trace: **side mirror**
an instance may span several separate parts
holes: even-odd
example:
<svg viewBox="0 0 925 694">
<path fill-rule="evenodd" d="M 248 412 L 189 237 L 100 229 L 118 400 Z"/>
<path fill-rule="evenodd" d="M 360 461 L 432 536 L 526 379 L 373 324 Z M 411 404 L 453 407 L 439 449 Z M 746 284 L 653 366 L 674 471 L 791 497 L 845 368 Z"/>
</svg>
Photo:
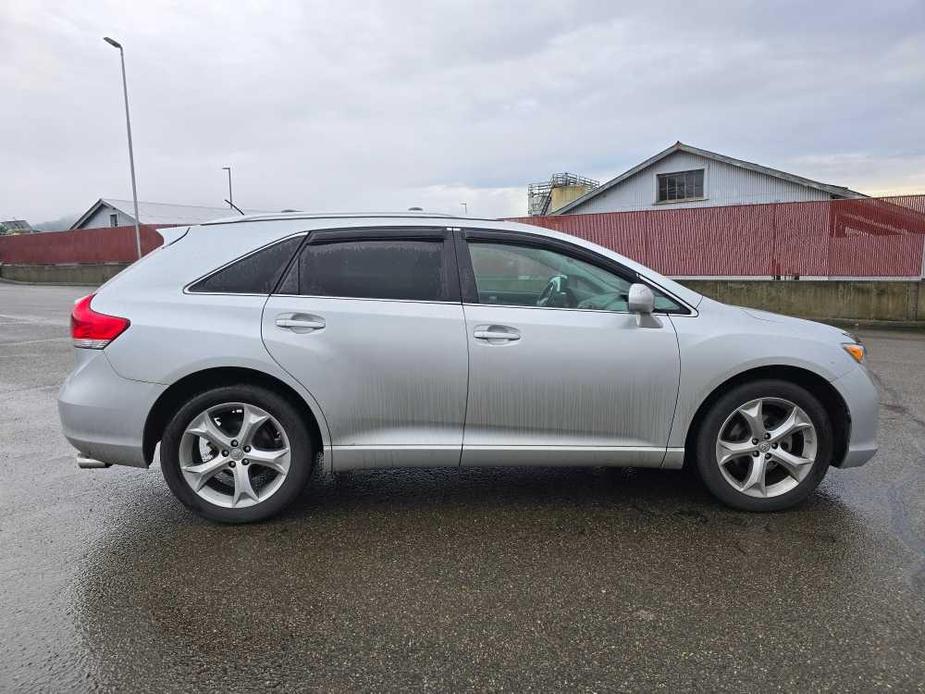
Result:
<svg viewBox="0 0 925 694">
<path fill-rule="evenodd" d="M 651 289 L 646 285 L 639 283 L 634 283 L 629 287 L 628 298 L 628 311 L 632 313 L 646 315 L 653 313 L 655 298 Z"/>
</svg>

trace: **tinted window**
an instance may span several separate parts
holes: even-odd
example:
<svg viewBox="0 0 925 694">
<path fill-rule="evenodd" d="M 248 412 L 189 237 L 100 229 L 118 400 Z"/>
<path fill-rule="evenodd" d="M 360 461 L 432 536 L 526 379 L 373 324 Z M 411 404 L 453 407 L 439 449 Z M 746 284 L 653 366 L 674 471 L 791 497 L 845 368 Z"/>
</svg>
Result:
<svg viewBox="0 0 925 694">
<path fill-rule="evenodd" d="M 262 249 L 237 261 L 191 286 L 189 291 L 202 292 L 268 294 L 272 292 L 283 272 L 304 238 L 294 237 L 280 242 Z"/>
<path fill-rule="evenodd" d="M 378 239 L 329 243 L 305 246 L 298 264 L 298 279 L 299 293 L 303 295 L 408 300 L 449 300 L 449 293 L 443 241 Z M 296 283 L 287 277 L 286 286 L 290 287 Z"/>
<path fill-rule="evenodd" d="M 629 287 L 632 280 L 592 264 L 549 249 L 503 243 L 481 242 L 470 242 L 468 246 L 480 303 L 555 308 L 569 308 L 626 312 Z M 656 309 L 662 311 L 680 310 L 680 305 L 656 290 Z"/>
</svg>

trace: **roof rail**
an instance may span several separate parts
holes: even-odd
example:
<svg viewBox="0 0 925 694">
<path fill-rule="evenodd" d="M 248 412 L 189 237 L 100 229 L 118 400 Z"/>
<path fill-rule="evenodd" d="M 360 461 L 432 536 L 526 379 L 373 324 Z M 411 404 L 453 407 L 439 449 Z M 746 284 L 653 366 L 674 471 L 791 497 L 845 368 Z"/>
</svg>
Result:
<svg viewBox="0 0 925 694">
<path fill-rule="evenodd" d="M 269 213 L 221 218 L 201 223 L 202 226 L 252 221 L 271 221 L 305 219 L 324 219 L 329 218 L 334 219 L 379 218 L 435 218 L 451 220 L 455 219 L 462 220 L 481 219 L 473 217 L 462 217 L 455 215 L 443 213 L 414 211 L 406 212 L 370 212 L 366 213 L 356 212 L 312 213 L 303 212 Z"/>
</svg>

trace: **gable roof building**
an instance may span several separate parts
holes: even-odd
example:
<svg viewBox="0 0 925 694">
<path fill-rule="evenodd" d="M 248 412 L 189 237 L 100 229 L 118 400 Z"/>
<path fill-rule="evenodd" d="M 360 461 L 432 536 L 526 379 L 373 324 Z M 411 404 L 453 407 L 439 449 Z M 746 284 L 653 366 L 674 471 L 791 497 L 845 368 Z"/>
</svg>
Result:
<svg viewBox="0 0 925 694">
<path fill-rule="evenodd" d="M 225 206 L 219 207 L 146 202 L 138 201 L 139 224 L 159 226 L 171 226 L 196 224 L 226 217 L 232 217 L 238 214 L 235 210 Z M 97 200 L 69 229 L 83 229 L 135 225 L 133 201 L 108 198 Z M 245 214 L 259 214 L 267 211 L 253 210 L 243 210 Z"/>
<path fill-rule="evenodd" d="M 678 141 L 673 145 L 554 211 L 552 215 L 575 214 L 636 210 L 822 200 L 867 197 L 848 188 L 824 183 L 743 160 L 694 147 Z"/>
<path fill-rule="evenodd" d="M 4 221 L 0 220 L 0 235 L 14 235 L 32 233 L 34 231 L 30 224 L 25 220 L 8 220 Z"/>
</svg>

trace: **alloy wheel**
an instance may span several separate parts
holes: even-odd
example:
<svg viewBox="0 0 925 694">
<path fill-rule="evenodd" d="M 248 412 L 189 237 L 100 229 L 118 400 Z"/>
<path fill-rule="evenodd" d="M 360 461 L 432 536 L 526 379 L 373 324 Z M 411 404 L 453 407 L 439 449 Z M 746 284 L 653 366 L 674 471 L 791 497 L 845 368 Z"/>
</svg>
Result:
<svg viewBox="0 0 925 694">
<path fill-rule="evenodd" d="M 782 398 L 766 397 L 752 400 L 740 406 L 729 415 L 720 428 L 716 443 L 716 462 L 726 482 L 739 492 L 752 497 L 767 498 L 779 496 L 792 490 L 804 480 L 812 469 L 816 460 L 818 438 L 814 424 L 804 410 L 794 403 Z"/>
<path fill-rule="evenodd" d="M 288 436 L 279 421 L 266 411 L 252 404 L 232 402 L 213 406 L 195 416 L 187 426 L 181 440 L 179 454 L 180 469 L 184 480 L 197 495 L 212 504 L 227 508 L 244 508 L 263 502 L 278 490 L 285 480 L 290 468 L 291 452 Z"/>
</svg>

